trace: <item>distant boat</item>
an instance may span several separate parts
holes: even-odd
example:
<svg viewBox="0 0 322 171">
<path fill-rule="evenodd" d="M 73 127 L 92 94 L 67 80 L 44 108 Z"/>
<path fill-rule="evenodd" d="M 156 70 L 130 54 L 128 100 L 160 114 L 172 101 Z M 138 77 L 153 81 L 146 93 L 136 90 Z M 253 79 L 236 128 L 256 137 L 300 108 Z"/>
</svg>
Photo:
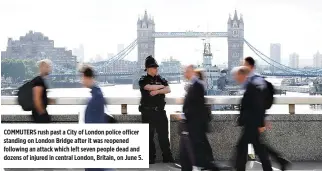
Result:
<svg viewBox="0 0 322 171">
<path fill-rule="evenodd" d="M 170 84 L 182 84 L 178 81 L 169 81 Z"/>
<path fill-rule="evenodd" d="M 12 96 L 17 96 L 18 94 L 18 90 L 16 89 L 12 91 Z"/>
<path fill-rule="evenodd" d="M 102 83 L 97 84 L 101 87 L 115 86 L 115 84 L 108 83 L 106 82 L 107 83 L 102 82 Z"/>
<path fill-rule="evenodd" d="M 6 87 L 8 88 L 1 88 L 1 95 L 4 96 L 16 96 L 18 91 L 16 88 Z"/>
</svg>

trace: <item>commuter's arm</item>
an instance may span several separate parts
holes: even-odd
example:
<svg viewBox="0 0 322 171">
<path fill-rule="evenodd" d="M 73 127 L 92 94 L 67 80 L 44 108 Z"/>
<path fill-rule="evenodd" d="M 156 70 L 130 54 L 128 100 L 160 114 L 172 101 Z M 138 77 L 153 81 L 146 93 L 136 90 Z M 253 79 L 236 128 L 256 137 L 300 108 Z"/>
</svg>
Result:
<svg viewBox="0 0 322 171">
<path fill-rule="evenodd" d="M 54 105 L 56 102 L 56 100 L 51 98 L 48 98 L 48 101 L 50 105 Z"/>
<path fill-rule="evenodd" d="M 204 101 L 205 103 L 204 96 L 204 89 L 201 84 L 193 84 L 191 88 L 187 94 L 185 101 L 186 103 L 185 105 L 189 112 L 187 113 L 185 113 L 185 115 L 188 121 L 195 120 L 199 120 L 201 119 L 199 113 L 202 113 L 204 108 Z"/>
<path fill-rule="evenodd" d="M 196 88 L 194 92 L 195 99 L 194 97 L 195 104 L 196 103 L 201 106 L 204 106 L 205 104 L 205 99 L 204 97 L 205 93 L 203 85 L 199 84 L 196 84 Z"/>
<path fill-rule="evenodd" d="M 103 96 L 94 96 L 92 99 L 91 105 L 88 110 L 90 117 L 91 115 L 90 120 L 87 121 L 87 123 L 105 123 L 105 122 L 104 118 L 102 118 L 104 111 L 104 107 L 105 103 L 104 98 Z"/>
<path fill-rule="evenodd" d="M 264 117 L 265 111 L 262 102 L 263 101 L 262 98 L 260 90 L 253 85 L 249 85 L 246 91 L 245 90 L 244 99 L 243 110 L 245 110 L 245 113 L 243 114 L 248 115 L 243 117 L 245 117 L 245 121 L 251 122 L 253 122 L 248 124 L 256 125 L 259 127 L 264 127 Z"/>
<path fill-rule="evenodd" d="M 256 87 L 262 90 L 266 89 L 267 87 L 265 79 L 261 77 L 258 76 L 254 78 L 252 82 L 256 85 Z M 266 127 L 268 128 L 272 126 L 270 124 L 267 120 L 266 122 L 266 118 L 268 115 L 266 113 L 266 109 L 265 112 L 263 116 L 261 116 L 261 120 L 265 120 L 263 121 L 261 121 L 261 125 L 262 127 L 260 128 L 260 132 L 263 132 L 266 128 Z M 262 119 L 263 118 L 265 119 Z"/>
<path fill-rule="evenodd" d="M 41 86 L 35 86 L 33 89 L 33 96 L 34 106 L 36 110 L 39 114 L 44 114 L 46 112 L 44 108 L 42 96 L 43 96 L 43 87 Z"/>
</svg>

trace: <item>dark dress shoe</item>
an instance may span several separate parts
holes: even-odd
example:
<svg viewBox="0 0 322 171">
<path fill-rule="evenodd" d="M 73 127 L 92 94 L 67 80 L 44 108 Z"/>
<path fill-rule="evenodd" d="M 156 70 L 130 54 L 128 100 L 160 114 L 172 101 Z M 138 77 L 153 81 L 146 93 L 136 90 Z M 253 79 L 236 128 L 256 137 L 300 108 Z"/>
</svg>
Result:
<svg viewBox="0 0 322 171">
<path fill-rule="evenodd" d="M 149 164 L 155 164 L 155 160 L 149 160 Z"/>
<path fill-rule="evenodd" d="M 280 158 L 279 160 L 280 168 L 281 166 L 281 171 L 284 171 L 290 167 L 291 163 L 289 160 L 282 158 Z"/>
<path fill-rule="evenodd" d="M 172 158 L 168 159 L 163 159 L 163 163 L 174 163 L 174 159 Z"/>
</svg>

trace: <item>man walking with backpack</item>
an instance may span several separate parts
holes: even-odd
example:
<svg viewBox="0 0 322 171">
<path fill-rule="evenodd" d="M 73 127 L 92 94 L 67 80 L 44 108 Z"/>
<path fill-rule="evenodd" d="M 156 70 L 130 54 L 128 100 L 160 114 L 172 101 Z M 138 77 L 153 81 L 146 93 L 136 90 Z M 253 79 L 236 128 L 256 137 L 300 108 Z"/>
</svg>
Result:
<svg viewBox="0 0 322 171">
<path fill-rule="evenodd" d="M 47 77 L 50 73 L 52 69 L 51 66 L 51 61 L 47 59 L 45 59 L 38 62 L 37 62 L 39 69 L 40 73 L 39 76 L 35 77 L 29 84 L 31 84 L 32 90 L 33 106 L 32 111 L 32 115 L 36 123 L 50 123 L 51 121 L 50 117 L 46 109 L 49 102 L 49 100 L 47 96 L 47 90 L 48 88 L 45 81 L 45 77 Z M 19 92 L 18 95 L 19 97 Z"/>
<path fill-rule="evenodd" d="M 259 157 L 264 171 L 272 171 L 271 163 L 269 159 L 265 145 L 262 142 L 260 137 L 261 135 L 260 128 L 263 127 L 264 123 L 265 108 L 262 99 L 262 90 L 252 83 L 248 81 L 247 77 L 250 71 L 247 67 L 243 66 L 233 70 L 234 79 L 240 84 L 244 87 L 245 91 L 243 96 L 240 102 L 240 112 L 238 120 L 238 125 L 242 127 L 242 132 L 237 144 L 237 153 L 235 167 L 238 171 L 244 171 L 246 170 L 247 154 L 248 144 L 252 144 L 255 150 L 255 152 Z"/>
<path fill-rule="evenodd" d="M 255 72 L 255 60 L 251 57 L 246 57 L 244 60 L 244 66 L 248 67 L 250 69 L 250 73 L 248 75 L 248 82 L 253 84 L 257 87 L 261 89 L 264 95 L 263 96 L 265 110 L 269 109 L 272 106 L 273 102 L 274 88 L 272 84 L 264 79 L 264 78 L 258 75 L 255 75 L 254 70 Z M 290 162 L 282 157 L 279 153 L 272 148 L 266 143 L 265 145 L 266 147 L 267 152 L 278 162 L 282 171 L 284 171 L 290 164 Z M 265 121 L 265 127 L 258 128 L 260 133 L 264 133 L 265 129 L 270 127 L 270 123 L 267 122 L 269 121 Z"/>
</svg>

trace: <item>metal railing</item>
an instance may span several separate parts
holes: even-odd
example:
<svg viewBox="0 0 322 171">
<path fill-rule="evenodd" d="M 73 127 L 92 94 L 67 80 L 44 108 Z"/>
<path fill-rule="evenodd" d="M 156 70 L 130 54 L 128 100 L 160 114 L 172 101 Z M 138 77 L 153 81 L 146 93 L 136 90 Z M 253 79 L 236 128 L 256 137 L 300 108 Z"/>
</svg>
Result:
<svg viewBox="0 0 322 171">
<path fill-rule="evenodd" d="M 285 105 L 289 105 L 289 114 L 295 114 L 295 105 L 316 104 L 322 104 L 322 96 L 306 96 L 301 97 L 295 96 L 276 96 L 275 99 L 274 104 Z M 140 97 L 115 97 L 111 98 L 105 97 L 109 105 L 121 105 L 121 114 L 128 114 L 127 107 L 129 105 L 139 105 L 140 101 Z M 220 105 L 239 104 L 241 96 L 206 96 L 206 104 Z M 54 102 L 49 105 L 86 105 L 88 101 L 88 97 L 52 97 Z M 16 96 L 1 96 L 1 105 L 18 105 Z M 167 97 L 166 100 L 167 105 L 182 105 L 184 98 L 182 97 Z"/>
</svg>

